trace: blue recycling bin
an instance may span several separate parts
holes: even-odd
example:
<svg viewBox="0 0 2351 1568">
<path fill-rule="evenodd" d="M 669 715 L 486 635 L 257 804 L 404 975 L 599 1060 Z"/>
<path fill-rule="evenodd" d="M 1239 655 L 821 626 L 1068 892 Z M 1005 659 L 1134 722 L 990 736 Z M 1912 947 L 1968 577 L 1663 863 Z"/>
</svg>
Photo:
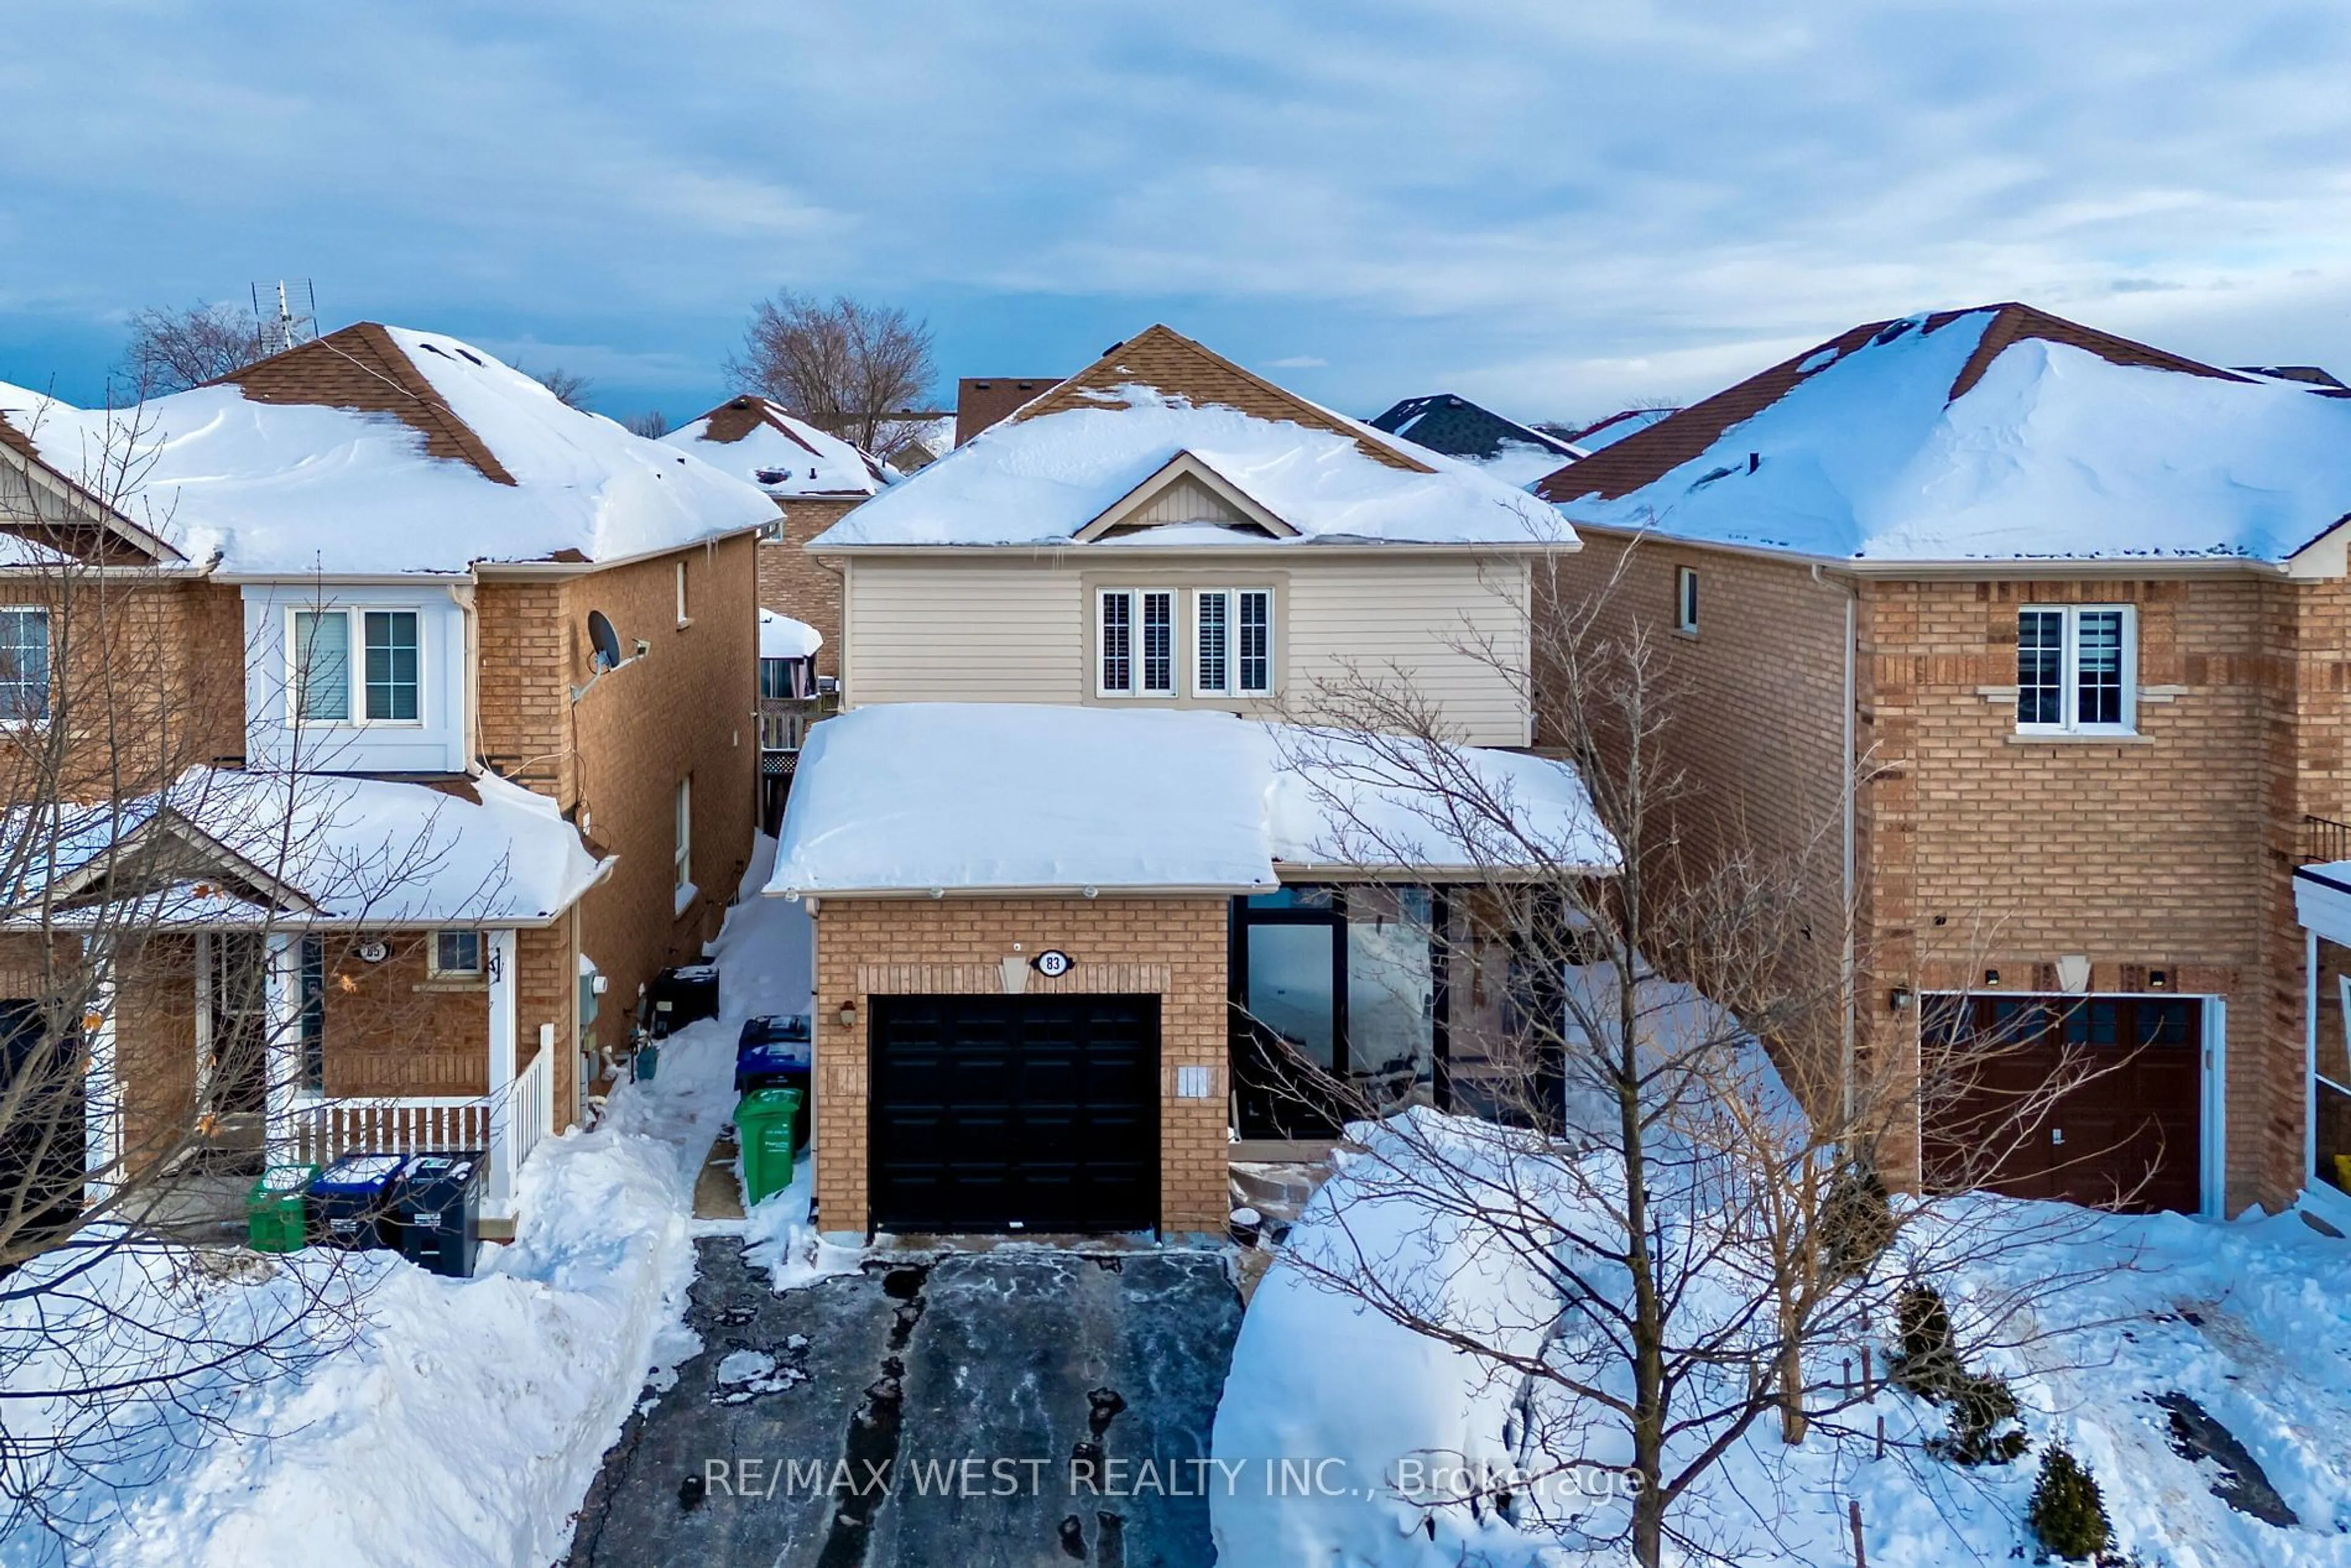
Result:
<svg viewBox="0 0 2351 1568">
<path fill-rule="evenodd" d="M 746 1020 L 739 1034 L 734 1087 L 738 1096 L 755 1088 L 774 1085 L 799 1087 L 805 1092 L 810 1072 L 812 1044 L 809 1014 L 758 1016 Z"/>
<path fill-rule="evenodd" d="M 352 1251 L 398 1247 L 398 1220 L 394 1212 L 407 1161 L 402 1155 L 356 1152 L 340 1156 L 311 1182 L 308 1192 L 312 1233 L 326 1244 Z"/>
<path fill-rule="evenodd" d="M 403 1256 L 437 1274 L 463 1278 L 473 1274 L 479 1245 L 479 1205 L 486 1173 L 486 1160 L 479 1150 L 414 1155 L 409 1163 L 396 1207 L 400 1228 L 400 1246 Z"/>
</svg>

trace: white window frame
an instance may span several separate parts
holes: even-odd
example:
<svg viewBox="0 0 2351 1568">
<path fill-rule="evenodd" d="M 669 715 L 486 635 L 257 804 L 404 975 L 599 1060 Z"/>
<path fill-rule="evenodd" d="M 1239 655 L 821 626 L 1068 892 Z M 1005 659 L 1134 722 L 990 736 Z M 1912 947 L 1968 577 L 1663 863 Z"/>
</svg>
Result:
<svg viewBox="0 0 2351 1568">
<path fill-rule="evenodd" d="M 1688 566 L 1677 566 L 1675 581 L 1675 630 L 1687 635 L 1697 636 L 1699 628 L 1698 573 L 1696 568 Z"/>
<path fill-rule="evenodd" d="M 1202 697 L 1269 696 L 1273 691 L 1275 664 L 1273 591 L 1267 587 L 1203 589 L 1194 591 L 1189 654 L 1193 694 Z M 1265 606 L 1266 679 L 1262 685 L 1248 686 L 1241 684 L 1240 608 L 1243 595 L 1262 595 Z M 1209 604 L 1220 607 L 1224 643 L 1222 684 L 1213 684 L 1204 677 L 1205 640 L 1204 624 Z"/>
<path fill-rule="evenodd" d="M 1249 696 L 1270 696 L 1278 685 L 1279 659 L 1277 599 L 1271 587 L 1232 589 L 1231 659 L 1235 695 Z M 1264 607 L 1264 681 L 1253 685 L 1240 678 L 1244 666 L 1241 605 L 1245 597 L 1261 596 Z"/>
<path fill-rule="evenodd" d="M 37 621 L 40 630 L 43 666 L 43 680 L 39 696 L 39 712 L 27 716 L 0 714 L 0 729 L 37 730 L 49 724 L 55 702 L 54 645 L 50 611 L 47 605 L 16 603 L 0 606 L 0 610 L 12 614 L 30 617 Z M 12 685 L 24 683 L 11 681 Z"/>
<path fill-rule="evenodd" d="M 429 977 L 437 979 L 477 981 L 486 977 L 487 946 L 484 933 L 472 928 L 438 928 L 431 932 L 427 945 L 427 967 Z M 444 966 L 442 957 L 442 941 L 449 936 L 471 936 L 475 944 L 475 960 L 471 967 Z"/>
<path fill-rule="evenodd" d="M 678 895 L 681 908 L 694 888 L 691 873 L 692 844 L 692 778 L 688 775 L 678 781 L 674 792 L 674 825 L 675 840 L 674 850 L 674 891 Z"/>
<path fill-rule="evenodd" d="M 2021 716 L 2023 689 L 2021 666 L 2016 673 L 2018 681 L 2016 732 L 2022 735 L 2136 736 L 2137 682 L 2136 607 L 2126 603 L 2095 602 L 2074 604 L 2027 604 L 2017 607 L 2020 660 L 2024 616 L 2053 613 L 2061 617 L 2062 634 L 2059 664 L 2060 713 L 2057 722 L 2025 722 Z M 2080 719 L 2080 622 L 2084 613 L 2117 613 L 2120 640 L 2120 721 L 2086 723 Z"/>
<path fill-rule="evenodd" d="M 429 618 L 416 604 L 363 604 L 349 605 L 293 604 L 284 611 L 285 722 L 288 727 L 350 729 L 375 728 L 420 729 L 427 727 L 430 681 Z M 409 719 L 367 717 L 365 616 L 371 613 L 404 614 L 413 618 L 416 632 L 416 716 Z M 340 616 L 346 625 L 347 717 L 340 719 L 311 717 L 299 712 L 303 689 L 301 664 L 302 640 L 298 631 L 299 616 Z"/>
<path fill-rule="evenodd" d="M 1172 588 L 1129 587 L 1097 590 L 1093 646 L 1095 695 L 1106 698 L 1164 698 L 1176 695 L 1180 687 L 1178 674 L 1184 655 L 1177 618 L 1178 593 Z M 1164 685 L 1148 684 L 1144 639 L 1147 606 L 1155 599 L 1165 606 L 1166 638 L 1166 679 Z M 1109 610 L 1113 601 L 1123 605 L 1125 646 L 1118 655 L 1125 664 L 1126 685 L 1120 686 L 1110 684 L 1112 653 L 1109 636 Z"/>
<path fill-rule="evenodd" d="M 677 627 L 682 629 L 692 625 L 688 585 L 688 562 L 682 559 L 674 563 L 675 576 L 675 618 Z"/>
</svg>

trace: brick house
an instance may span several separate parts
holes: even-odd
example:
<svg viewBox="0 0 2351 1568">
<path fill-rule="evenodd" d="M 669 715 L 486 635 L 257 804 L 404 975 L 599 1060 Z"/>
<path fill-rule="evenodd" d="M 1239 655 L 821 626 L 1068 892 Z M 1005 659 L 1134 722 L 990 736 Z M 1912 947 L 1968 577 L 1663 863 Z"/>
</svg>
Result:
<svg viewBox="0 0 2351 1568">
<path fill-rule="evenodd" d="M 1300 1127 L 1272 1119 L 1310 1112 L 1252 1077 L 1274 1035 L 1389 1109 L 1473 1092 L 1478 1062 L 1449 1048 L 1451 1025 L 1500 1006 L 1510 954 L 1461 904 L 1494 869 L 1479 851 L 1436 827 L 1334 853 L 1349 831 L 1334 797 L 1411 799 L 1421 786 L 1361 744 L 1213 712 L 977 704 L 866 706 L 826 723 L 811 741 L 767 893 L 806 901 L 816 934 L 816 1203 L 826 1231 L 1219 1232 L 1228 1214 L 1228 1164 Z M 1457 760 L 1520 802 L 1529 838 L 1552 846 L 1552 863 L 1611 875 L 1615 852 L 1572 768 L 1537 757 L 1459 747 Z"/>
<path fill-rule="evenodd" d="M 1275 1092 L 1270 1032 L 1350 1082 L 1378 1081 L 1395 1102 L 1448 1103 L 1475 1072 L 1450 1056 L 1449 1010 L 1485 1005 L 1499 960 L 1458 942 L 1447 887 L 1468 878 L 1442 857 L 1374 876 L 1263 842 L 1270 763 L 1245 779 L 1217 770 L 1237 736 L 1274 734 L 1353 671 L 1403 670 L 1442 705 L 1456 738 L 1468 747 L 1525 747 L 1532 716 L 1510 662 L 1523 657 L 1534 565 L 1576 542 L 1547 506 L 1478 470 L 1314 405 L 1163 327 L 1151 328 L 1061 383 L 1026 388 L 1005 417 L 817 537 L 809 552 L 841 571 L 842 717 L 820 726 L 800 765 L 770 893 L 810 899 L 816 944 L 818 1198 L 825 1228 L 1212 1228 L 1221 1225 L 1231 1151 L 1330 1135 L 1333 1124 Z M 1252 850 L 1206 867 L 1189 822 L 1217 799 L 1247 821 Z M 1037 836 L 1134 848 L 1104 858 L 1024 850 Z M 872 860 L 843 863 L 863 823 L 888 838 Z M 1082 1192 L 1060 1167 L 1073 1135 L 1087 1142 Z M 944 1077 L 958 1085 L 956 1107 L 924 1097 Z M 967 1197 L 949 1213 L 929 1199 L 949 1184 Z M 1544 779 L 1581 787 L 1558 765 L 1531 761 Z"/>
<path fill-rule="evenodd" d="M 748 862 L 755 789 L 753 552 L 775 505 L 756 487 L 561 404 L 535 382 L 456 340 L 364 322 L 298 347 L 214 384 L 109 414 L 0 387 L 0 525 L 52 554 L 0 568 L 0 662 L 20 737 L 68 731 L 83 799 L 107 802 L 129 826 L 101 845 L 115 872 L 48 889 L 47 902 L 169 895 L 151 954 L 93 1032 L 89 1150 L 92 1176 L 188 1124 L 191 1095 L 218 1127 L 226 1163 L 361 1146 L 488 1146 L 498 1203 L 532 1141 L 581 1119 L 589 1089 L 630 1033 L 633 998 L 659 967 L 699 956 Z M 141 624 L 152 682 L 122 683 L 125 646 L 71 643 L 69 597 L 104 580 L 114 622 Z M 123 884 L 133 846 L 166 841 L 154 888 Z M 19 937 L 3 973 L 15 997 L 39 966 Z M 256 825 L 295 823 L 276 848 Z"/>
<path fill-rule="evenodd" d="M 1686 825 L 1698 841 L 1739 840 L 1808 869 L 1813 979 L 1845 997 L 1844 1071 L 1900 1071 L 1924 1017 L 2024 1040 L 2027 1082 L 2082 1051 L 2109 1071 L 2065 1098 L 2001 1176 L 2010 1191 L 2091 1201 L 2125 1190 L 2150 1206 L 2219 1213 L 2292 1199 L 2308 1170 L 2304 946 L 2291 891 L 2310 821 L 2344 819 L 2345 514 L 2351 509 L 2351 406 L 2336 389 L 2269 373 L 2217 369 L 2013 304 L 1865 325 L 1631 434 L 1539 484 L 1586 542 L 1560 566 L 1541 613 L 1647 631 L 1687 698 L 1676 719 L 1676 759 L 1703 788 Z M 1980 1106 L 1971 1092 L 1884 1151 L 1893 1175 L 1917 1178 Z"/>
</svg>

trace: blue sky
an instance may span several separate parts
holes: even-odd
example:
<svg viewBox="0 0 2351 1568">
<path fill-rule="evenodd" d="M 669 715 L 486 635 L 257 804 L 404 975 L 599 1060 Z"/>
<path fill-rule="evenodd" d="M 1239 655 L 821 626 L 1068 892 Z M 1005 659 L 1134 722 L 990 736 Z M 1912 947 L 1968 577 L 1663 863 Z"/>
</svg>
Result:
<svg viewBox="0 0 2351 1568">
<path fill-rule="evenodd" d="M 784 287 L 906 304 L 931 321 L 942 375 L 1061 373 L 1159 319 L 1315 397 L 1359 413 L 1415 392 L 1452 389 L 1526 418 L 1596 416 L 1635 398 L 1699 394 L 1861 319 L 2011 297 L 2220 362 L 2317 361 L 2351 374 L 2351 7 L 2329 4 L 1826 0 L 1784 8 L 1703 4 L 1022 0 L 423 0 L 356 7 L 245 0 L 72 0 L 14 16 L 0 60 L 0 378 L 94 398 L 136 307 L 244 297 L 252 280 L 309 277 L 329 325 L 370 317 L 461 334 L 527 367 L 588 373 L 604 413 L 692 415 L 727 390 L 718 369 L 756 298 Z"/>
</svg>

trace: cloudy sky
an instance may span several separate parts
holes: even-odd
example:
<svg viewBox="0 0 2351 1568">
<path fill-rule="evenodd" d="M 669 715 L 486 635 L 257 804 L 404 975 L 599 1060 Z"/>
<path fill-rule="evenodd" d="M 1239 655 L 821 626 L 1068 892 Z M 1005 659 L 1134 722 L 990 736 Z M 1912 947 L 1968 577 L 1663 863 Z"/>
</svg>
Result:
<svg viewBox="0 0 2351 1568">
<path fill-rule="evenodd" d="M 694 414 L 726 390 L 719 367 L 756 298 L 785 287 L 909 305 L 933 325 L 942 375 L 1061 373 L 1158 319 L 1332 404 L 1365 414 L 1406 393 L 1453 389 L 1528 419 L 1596 416 L 1629 401 L 1700 393 L 1861 319 L 2013 297 L 2212 361 L 2351 362 L 2351 6 L 2154 0 L 1812 0 L 1786 7 L 1601 0 L 422 0 L 355 7 L 265 0 L 71 0 L 14 17 L 0 61 L 0 378 L 95 398 L 133 308 L 245 297 L 253 280 L 311 278 L 327 324 L 373 318 L 459 333 L 528 368 L 587 373 L 604 413 Z"/>
</svg>

